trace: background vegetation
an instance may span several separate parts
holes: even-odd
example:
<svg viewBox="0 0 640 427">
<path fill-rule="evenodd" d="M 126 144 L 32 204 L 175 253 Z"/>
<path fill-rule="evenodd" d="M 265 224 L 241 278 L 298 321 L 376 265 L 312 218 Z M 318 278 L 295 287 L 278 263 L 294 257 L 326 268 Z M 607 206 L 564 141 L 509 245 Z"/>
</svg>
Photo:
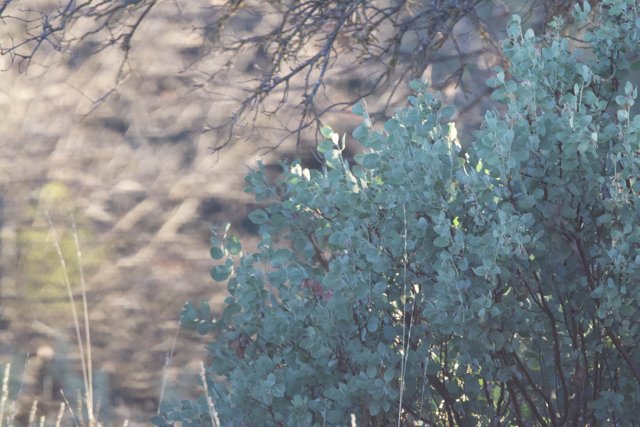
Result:
<svg viewBox="0 0 640 427">
<path fill-rule="evenodd" d="M 640 115 L 632 114 L 638 86 L 628 80 L 640 42 L 640 12 L 635 2 L 611 1 L 594 14 L 587 2 L 574 8 L 574 18 L 587 26 L 578 38 L 561 37 L 562 18 L 555 19 L 543 37 L 522 28 L 519 15 L 509 22 L 503 50 L 510 66 L 489 80 L 498 109 L 488 110 L 471 146 L 462 154 L 455 126 L 449 120 L 455 111 L 430 94 L 427 85 L 415 81 L 408 105 L 376 131 L 363 102 L 353 109 L 364 120 L 352 135 L 366 149 L 350 162 L 343 157 L 344 139 L 327 126 L 320 130 L 325 139 L 316 148 L 323 157 L 322 170 L 303 169 L 298 162 L 283 164 L 284 176 L 273 185 L 260 169 L 247 177 L 247 189 L 270 204 L 248 216 L 261 229 L 258 251 L 241 253 L 235 242 L 223 234 L 213 241 L 212 256 L 222 261 L 210 271 L 216 281 L 226 281 L 229 294 L 221 316 L 211 317 L 207 307 L 185 306 L 182 323 L 203 333 L 214 332 L 209 348 L 208 388 L 225 425 L 345 425 L 352 416 L 358 425 L 612 425 L 636 423 L 640 407 L 640 355 L 637 351 L 640 265 Z M 182 416 L 171 409 L 158 425 Z M 583 49 L 571 45 L 577 39 Z"/>
</svg>

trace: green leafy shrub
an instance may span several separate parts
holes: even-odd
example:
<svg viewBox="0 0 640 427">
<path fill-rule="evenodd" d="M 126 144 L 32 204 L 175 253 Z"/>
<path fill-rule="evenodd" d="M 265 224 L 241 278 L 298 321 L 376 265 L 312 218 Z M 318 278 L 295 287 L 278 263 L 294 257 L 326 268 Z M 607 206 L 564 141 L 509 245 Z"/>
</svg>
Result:
<svg viewBox="0 0 640 427">
<path fill-rule="evenodd" d="M 408 107 L 375 131 L 363 105 L 353 108 L 364 120 L 352 135 L 367 149 L 350 164 L 340 155 L 345 143 L 328 126 L 321 130 L 325 139 L 318 147 L 326 162 L 322 171 L 304 169 L 297 163 L 285 164 L 282 178 L 272 185 L 260 169 L 247 177 L 247 189 L 269 205 L 252 213 L 251 220 L 260 227 L 261 242 L 256 253 L 242 253 L 238 240 L 221 232 L 213 238 L 212 256 L 221 262 L 211 270 L 214 280 L 227 281 L 229 294 L 221 315 L 212 320 L 208 306 L 186 305 L 181 320 L 201 333 L 213 332 L 207 384 L 223 425 L 347 425 L 353 413 L 358 425 L 528 425 L 570 425 L 627 424 L 637 419 L 640 403 L 640 116 L 630 114 L 638 89 L 625 80 L 634 66 L 629 60 L 639 49 L 640 18 L 635 0 L 607 0 L 592 12 L 587 2 L 575 8 L 574 17 L 589 24 L 584 36 L 588 49 L 581 52 L 559 33 L 563 23 L 556 20 L 544 38 L 522 30 L 517 15 L 509 22 L 504 50 L 510 62 L 510 70 L 498 69 L 490 83 L 497 110 L 489 111 L 468 152 L 462 153 L 449 120 L 454 110 L 427 92 L 427 84 L 414 83 Z"/>
</svg>

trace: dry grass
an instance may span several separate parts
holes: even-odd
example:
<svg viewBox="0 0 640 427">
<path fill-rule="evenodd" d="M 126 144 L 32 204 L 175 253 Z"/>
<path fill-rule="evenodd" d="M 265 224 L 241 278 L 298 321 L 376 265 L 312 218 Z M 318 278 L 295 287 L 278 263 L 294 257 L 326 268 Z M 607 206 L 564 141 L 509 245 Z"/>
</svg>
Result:
<svg viewBox="0 0 640 427">
<path fill-rule="evenodd" d="M 9 382 L 11 367 L 11 363 L 6 363 L 5 367 L 2 384 L 0 399 L 0 426 L 5 425 L 5 409 L 9 400 Z M 7 420 L 11 421 L 12 417 L 8 414 Z M 10 425 L 10 422 L 6 423 Z"/>
<path fill-rule="evenodd" d="M 82 310 L 84 330 L 84 339 L 81 332 L 80 321 L 65 259 L 60 244 L 60 240 L 48 212 L 45 213 L 56 251 L 63 273 L 64 282 L 69 300 L 69 304 L 76 333 L 77 346 L 80 354 L 80 359 L 84 388 L 84 403 L 88 417 L 88 427 L 97 427 L 94 411 L 93 384 L 93 373 L 91 351 L 91 340 L 89 320 L 89 312 L 86 295 L 86 286 L 82 264 L 82 253 L 79 241 L 75 219 L 71 216 L 74 240 L 76 248 L 77 263 L 79 272 L 82 300 Z"/>
<path fill-rule="evenodd" d="M 63 280 L 67 294 L 76 336 L 82 374 L 84 390 L 80 395 L 78 412 L 74 412 L 71 405 L 64 394 L 63 390 L 58 390 L 64 401 L 60 403 L 54 422 L 55 427 L 62 426 L 67 412 L 73 425 L 87 427 L 102 427 L 101 423 L 97 420 L 94 402 L 93 383 L 93 368 L 91 346 L 91 338 L 85 276 L 82 265 L 82 252 L 75 219 L 71 216 L 72 227 L 78 265 L 81 294 L 81 311 L 77 309 L 67 264 L 61 248 L 59 236 L 48 212 L 45 213 L 50 233 L 63 273 Z M 9 383 L 11 372 L 11 363 L 5 365 L 0 398 L 0 427 L 13 427 L 15 423 L 17 395 L 12 402 L 9 387 Z M 34 398 L 29 412 L 27 426 L 46 426 L 46 415 L 38 415 L 39 401 Z M 53 350 L 48 348 L 46 358 L 53 358 Z M 128 419 L 122 425 L 128 425 Z M 87 415 L 86 421 L 84 415 L 85 411 Z"/>
</svg>

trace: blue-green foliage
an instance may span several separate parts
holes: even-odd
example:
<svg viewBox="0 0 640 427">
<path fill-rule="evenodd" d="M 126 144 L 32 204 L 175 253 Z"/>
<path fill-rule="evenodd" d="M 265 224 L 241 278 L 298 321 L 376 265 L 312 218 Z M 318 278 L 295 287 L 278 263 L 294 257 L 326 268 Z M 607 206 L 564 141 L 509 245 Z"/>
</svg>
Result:
<svg viewBox="0 0 640 427">
<path fill-rule="evenodd" d="M 497 109 L 488 112 L 468 152 L 461 152 L 449 119 L 454 111 L 429 93 L 426 84 L 414 83 L 409 105 L 376 131 L 361 103 L 353 109 L 364 121 L 352 134 L 366 149 L 350 164 L 340 155 L 345 143 L 328 126 L 321 130 L 325 139 L 317 148 L 326 161 L 323 170 L 305 170 L 297 163 L 283 164 L 284 174 L 272 185 L 260 169 L 247 177 L 247 189 L 269 205 L 250 216 L 260 228 L 261 241 L 256 253 L 242 253 L 238 240 L 220 232 L 213 240 L 212 256 L 220 262 L 212 270 L 213 279 L 227 281 L 229 294 L 221 315 L 212 320 L 207 306 L 186 305 L 182 323 L 215 334 L 209 348 L 208 384 L 223 425 L 348 425 L 352 413 L 361 426 L 414 425 L 419 419 L 430 425 L 524 425 L 525 420 L 541 425 L 629 424 L 640 412 L 640 116 L 630 114 L 638 88 L 627 80 L 639 47 L 640 22 L 636 0 L 607 0 L 591 11 L 588 2 L 576 7 L 574 17 L 589 24 L 582 53 L 559 33 L 563 23 L 556 21 L 544 38 L 522 30 L 517 15 L 510 21 L 503 50 L 511 66 L 489 81 Z"/>
</svg>

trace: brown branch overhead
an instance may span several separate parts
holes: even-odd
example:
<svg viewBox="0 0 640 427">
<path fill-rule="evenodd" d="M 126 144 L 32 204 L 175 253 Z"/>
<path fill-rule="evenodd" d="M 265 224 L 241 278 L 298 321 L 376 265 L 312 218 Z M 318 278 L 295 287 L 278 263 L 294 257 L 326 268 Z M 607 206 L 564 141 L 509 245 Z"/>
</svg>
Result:
<svg viewBox="0 0 640 427">
<path fill-rule="evenodd" d="M 236 133 L 238 126 L 246 121 L 253 127 L 258 114 L 274 115 L 286 106 L 294 107 L 298 112 L 281 116 L 294 117 L 297 124 L 291 129 L 283 128 L 299 142 L 304 130 L 320 124 L 322 115 L 337 108 L 352 105 L 364 96 L 387 96 L 388 104 L 401 83 L 421 76 L 445 41 L 451 39 L 455 25 L 465 17 L 470 17 L 471 24 L 488 49 L 495 50 L 498 45 L 489 33 L 486 23 L 477 16 L 476 7 L 482 4 L 491 4 L 493 0 L 438 0 L 426 2 L 416 2 L 409 0 L 392 0 L 385 2 L 366 0 L 310 0 L 267 2 L 260 1 L 226 0 L 220 5 L 203 4 L 204 12 L 211 12 L 209 21 L 195 29 L 201 32 L 206 41 L 202 48 L 204 52 L 189 66 L 197 66 L 198 62 L 209 57 L 227 55 L 230 59 L 220 69 L 228 68 L 234 61 L 233 56 L 242 51 L 259 50 L 266 55 L 268 64 L 258 70 L 246 93 L 221 123 L 207 124 L 205 130 L 223 130 L 227 132 L 222 142 L 212 149 L 219 150 L 229 145 Z M 20 8 L 17 1 L 5 0 L 0 7 L 0 29 L 5 22 L 24 22 L 26 29 L 23 34 L 8 34 L 9 45 L 0 45 L 0 54 L 7 55 L 20 67 L 26 67 L 45 45 L 64 52 L 90 37 L 95 44 L 94 53 L 113 47 L 122 51 L 122 63 L 115 85 L 124 79 L 123 68 L 135 46 L 130 41 L 156 4 L 158 0 L 84 0 L 66 0 L 55 10 Z M 357 74 L 358 70 L 368 70 L 366 87 L 339 99 L 331 99 L 324 90 L 331 83 Z M 237 30 L 230 23 L 241 16 L 275 16 L 278 20 L 272 27 L 260 28 L 260 34 L 236 35 Z M 208 84 L 216 85 L 217 70 L 206 70 Z M 535 0 L 545 6 L 545 16 L 552 16 L 543 0 Z M 460 65 L 464 67 L 464 53 L 459 50 Z M 272 96 L 276 97 L 275 107 L 269 105 Z M 327 102 L 319 102 L 321 93 Z M 81 26 L 83 31 L 71 31 Z"/>
<path fill-rule="evenodd" d="M 223 50 L 235 53 L 258 46 L 267 51 L 272 63 L 267 71 L 257 78 L 254 91 L 247 96 L 227 121 L 210 129 L 228 129 L 228 135 L 224 142 L 214 149 L 221 149 L 230 142 L 234 127 L 245 117 L 247 111 L 262 105 L 270 95 L 284 86 L 285 96 L 292 82 L 302 80 L 302 92 L 299 103 L 301 110 L 297 127 L 291 131 L 299 142 L 303 130 L 314 124 L 320 124 L 320 118 L 328 109 L 318 109 L 317 100 L 320 89 L 326 84 L 330 71 L 340 55 L 355 55 L 357 63 L 364 67 L 371 67 L 375 71 L 370 89 L 347 102 L 337 102 L 332 104 L 351 105 L 362 97 L 387 88 L 390 83 L 397 84 L 397 73 L 410 74 L 414 77 L 421 75 L 429 61 L 445 39 L 442 33 L 449 34 L 455 23 L 482 0 L 467 1 L 454 8 L 447 2 L 437 2 L 419 9 L 419 13 L 415 13 L 416 6 L 405 0 L 391 2 L 389 6 L 380 7 L 374 2 L 360 0 L 338 1 L 326 1 L 311 0 L 272 7 L 282 18 L 278 26 L 262 35 L 239 38 L 228 44 Z M 404 53 L 409 36 L 417 38 L 409 56 Z M 305 56 L 305 51 L 314 50 Z"/>
</svg>

